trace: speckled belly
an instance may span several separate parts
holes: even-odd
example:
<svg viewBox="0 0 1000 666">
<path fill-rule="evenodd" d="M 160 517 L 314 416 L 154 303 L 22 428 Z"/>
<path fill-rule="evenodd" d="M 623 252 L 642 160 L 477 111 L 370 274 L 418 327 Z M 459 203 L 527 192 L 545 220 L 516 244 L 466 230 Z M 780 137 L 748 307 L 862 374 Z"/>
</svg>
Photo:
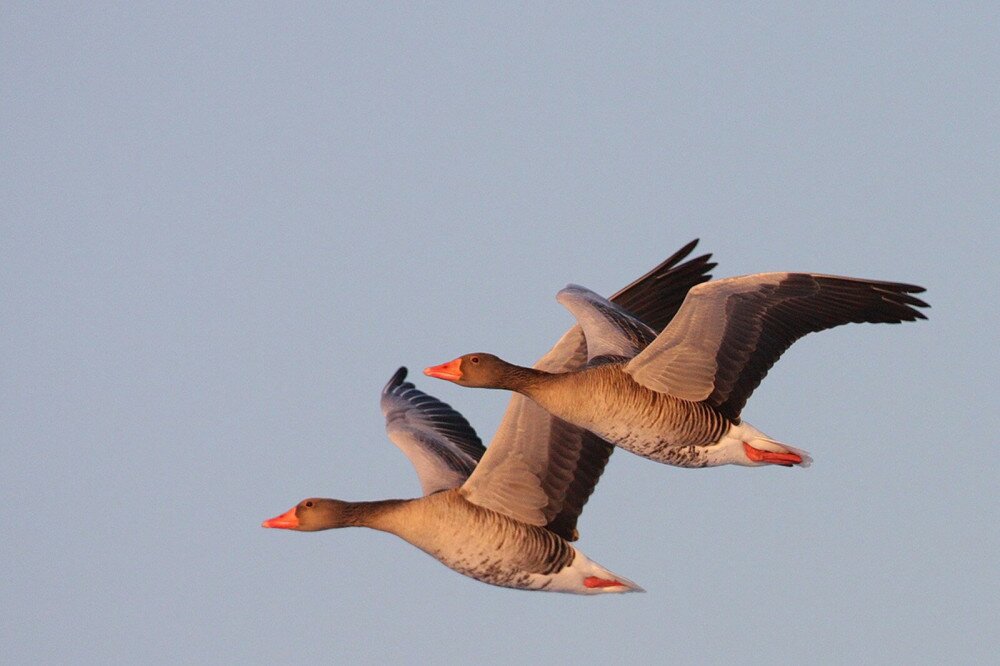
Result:
<svg viewBox="0 0 1000 666">
<path fill-rule="evenodd" d="M 657 402 L 640 405 L 638 409 L 628 405 L 600 414 L 590 424 L 579 423 L 618 446 L 635 454 L 662 463 L 676 466 L 697 468 L 711 464 L 707 448 L 717 442 L 728 430 L 731 423 L 703 404 L 684 401 L 663 395 Z"/>
<path fill-rule="evenodd" d="M 662 463 L 677 466 L 694 468 L 703 467 L 708 464 L 706 446 L 713 442 L 707 442 L 703 444 L 679 443 L 669 435 L 664 435 L 644 433 L 638 430 L 616 429 L 606 434 L 601 434 L 604 438 L 614 442 L 618 446 L 635 454 Z"/>
<path fill-rule="evenodd" d="M 575 551 L 567 542 L 544 529 L 521 524 L 497 513 L 460 501 L 457 506 L 453 505 L 440 521 L 430 518 L 418 532 L 400 535 L 456 572 L 493 585 L 522 589 L 544 589 L 547 580 L 573 562 Z M 462 515 L 462 519 L 456 519 L 456 512 Z"/>
</svg>

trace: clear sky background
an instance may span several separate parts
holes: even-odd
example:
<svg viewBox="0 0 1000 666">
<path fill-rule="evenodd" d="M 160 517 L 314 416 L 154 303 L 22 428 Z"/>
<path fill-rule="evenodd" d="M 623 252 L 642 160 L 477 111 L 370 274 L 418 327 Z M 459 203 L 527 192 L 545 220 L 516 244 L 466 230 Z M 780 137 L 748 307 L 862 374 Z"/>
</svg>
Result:
<svg viewBox="0 0 1000 666">
<path fill-rule="evenodd" d="M 1000 654 L 1000 530 L 997 308 L 1000 190 L 1000 11 L 994 3 L 843 3 L 754 5 L 405 4 L 5 3 L 0 12 L 0 387 L 1 645 L 9 663 L 608 662 L 748 663 L 975 662 Z M 312 494 L 358 500 L 419 495 L 417 476 L 384 435 L 378 392 L 397 366 L 408 365 L 417 385 L 462 410 L 488 442 L 507 402 L 505 393 L 465 389 L 418 374 L 424 366 L 483 349 L 530 364 L 573 322 L 554 294 L 569 281 L 611 294 L 696 236 L 718 261 L 717 277 L 771 270 L 810 270 L 926 285 L 930 321 L 894 326 L 851 326 L 809 337 L 788 351 L 748 403 L 744 416 L 767 433 L 814 454 L 812 468 L 682 470 L 617 452 L 580 521 L 582 551 L 647 588 L 648 594 L 590 598 L 497 589 L 460 576 L 395 537 L 363 529 L 304 534 L 261 529 L 259 523 Z"/>
</svg>

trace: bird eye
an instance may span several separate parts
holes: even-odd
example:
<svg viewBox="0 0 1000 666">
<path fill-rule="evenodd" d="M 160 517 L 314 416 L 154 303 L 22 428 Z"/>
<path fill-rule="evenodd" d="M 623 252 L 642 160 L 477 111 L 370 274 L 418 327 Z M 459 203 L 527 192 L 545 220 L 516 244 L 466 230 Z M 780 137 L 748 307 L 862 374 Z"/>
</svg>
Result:
<svg viewBox="0 0 1000 666">
<path fill-rule="evenodd" d="M 313 507 L 314 504 L 313 501 L 306 501 L 304 504 L 305 507 L 309 508 Z"/>
<path fill-rule="evenodd" d="M 480 360 L 478 356 L 472 356 L 470 359 L 470 360 L 473 364 L 477 364 L 481 361 Z"/>
</svg>

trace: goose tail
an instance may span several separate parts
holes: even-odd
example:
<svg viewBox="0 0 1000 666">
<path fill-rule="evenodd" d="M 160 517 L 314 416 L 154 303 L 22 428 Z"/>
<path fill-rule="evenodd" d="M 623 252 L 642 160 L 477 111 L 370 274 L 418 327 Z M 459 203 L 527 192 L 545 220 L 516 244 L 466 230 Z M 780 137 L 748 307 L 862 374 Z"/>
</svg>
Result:
<svg viewBox="0 0 1000 666">
<path fill-rule="evenodd" d="M 744 453 L 751 462 L 756 463 L 806 467 L 810 466 L 813 460 L 810 454 L 806 451 L 762 435 L 759 435 L 743 443 Z"/>
</svg>

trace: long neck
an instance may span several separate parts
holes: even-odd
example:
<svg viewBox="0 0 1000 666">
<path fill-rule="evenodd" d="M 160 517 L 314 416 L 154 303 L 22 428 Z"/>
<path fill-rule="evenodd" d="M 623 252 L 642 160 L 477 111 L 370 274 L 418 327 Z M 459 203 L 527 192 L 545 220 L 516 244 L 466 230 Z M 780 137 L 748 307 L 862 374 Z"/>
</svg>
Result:
<svg viewBox="0 0 1000 666">
<path fill-rule="evenodd" d="M 413 500 L 390 499 L 386 500 L 355 502 L 344 502 L 341 516 L 344 527 L 367 527 L 384 531 L 391 520 L 394 513 Z"/>
<path fill-rule="evenodd" d="M 505 364 L 503 375 L 497 388 L 515 391 L 530 396 L 534 389 L 545 384 L 553 379 L 555 374 L 532 368 L 519 366 L 512 364 Z"/>
</svg>

